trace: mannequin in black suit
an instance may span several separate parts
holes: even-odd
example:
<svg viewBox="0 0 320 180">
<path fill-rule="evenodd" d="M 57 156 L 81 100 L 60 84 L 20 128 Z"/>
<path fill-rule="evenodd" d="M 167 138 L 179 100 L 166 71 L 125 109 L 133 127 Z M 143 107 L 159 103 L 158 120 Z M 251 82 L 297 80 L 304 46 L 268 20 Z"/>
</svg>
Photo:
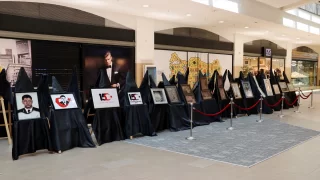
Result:
<svg viewBox="0 0 320 180">
<path fill-rule="evenodd" d="M 106 71 L 107 75 L 111 85 L 111 87 L 120 89 L 125 83 L 125 73 L 120 71 L 122 70 L 121 69 L 117 67 L 115 63 L 113 62 L 113 58 L 111 52 L 109 51 L 107 51 L 104 58 L 105 67 L 104 67 Z"/>
</svg>

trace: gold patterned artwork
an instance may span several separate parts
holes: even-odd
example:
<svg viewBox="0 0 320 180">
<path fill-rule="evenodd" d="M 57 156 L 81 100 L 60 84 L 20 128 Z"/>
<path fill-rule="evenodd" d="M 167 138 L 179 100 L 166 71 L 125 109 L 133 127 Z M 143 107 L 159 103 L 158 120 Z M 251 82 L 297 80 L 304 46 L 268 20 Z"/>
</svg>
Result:
<svg viewBox="0 0 320 180">
<path fill-rule="evenodd" d="M 219 59 L 217 59 L 213 60 L 210 64 L 209 62 L 209 76 L 210 78 L 213 74 L 216 69 L 220 75 L 222 75 L 222 71 L 221 73 L 222 68 L 220 64 L 220 63 Z"/>
<path fill-rule="evenodd" d="M 196 82 L 197 82 L 199 74 L 198 74 L 200 70 L 202 73 L 203 74 L 207 74 L 207 70 L 208 66 L 207 67 L 207 62 L 202 61 L 201 58 L 197 57 L 191 57 L 188 62 L 189 72 L 188 83 L 192 88 Z"/>
<path fill-rule="evenodd" d="M 176 52 L 175 52 L 171 54 L 170 62 L 169 69 L 170 67 L 170 72 L 171 72 L 169 76 L 170 78 L 174 75 L 176 75 L 179 71 L 184 74 L 186 72 L 187 68 L 187 60 L 184 60 L 180 59 L 180 58 Z"/>
</svg>

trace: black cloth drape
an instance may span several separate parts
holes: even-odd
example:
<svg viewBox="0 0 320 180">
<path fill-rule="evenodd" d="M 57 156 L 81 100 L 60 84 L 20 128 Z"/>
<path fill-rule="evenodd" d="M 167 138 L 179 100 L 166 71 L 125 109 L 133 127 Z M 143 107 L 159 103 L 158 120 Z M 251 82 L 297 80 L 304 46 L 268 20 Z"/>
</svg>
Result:
<svg viewBox="0 0 320 180">
<path fill-rule="evenodd" d="M 38 86 L 37 91 L 38 89 L 38 98 L 40 107 L 43 107 L 40 110 L 44 117 L 49 117 L 49 113 L 50 99 L 51 98 L 50 95 L 49 90 L 48 75 L 44 74 L 42 74 Z"/>
<path fill-rule="evenodd" d="M 154 107 L 150 112 L 150 117 L 153 127 L 156 132 L 162 131 L 169 128 L 168 115 L 168 104 L 158 104 L 154 106 Z"/>
<path fill-rule="evenodd" d="M 121 108 L 107 108 L 103 109 L 97 109 L 95 113 L 95 115 L 92 126 L 95 136 L 99 145 L 110 142 L 124 140 L 124 136 L 120 118 Z"/>
<path fill-rule="evenodd" d="M 0 96 L 2 96 L 5 100 L 9 100 L 10 102 L 11 98 L 10 87 L 10 83 L 8 82 L 6 78 L 6 74 L 5 69 L 2 69 L 1 73 L 0 71 Z"/>
<path fill-rule="evenodd" d="M 53 150 L 57 152 L 60 151 L 65 151 L 71 149 L 75 147 L 84 147 L 82 148 L 96 147 L 92 139 L 88 128 L 82 113 L 81 109 L 69 109 L 67 110 L 52 110 L 51 113 L 50 122 L 51 126 L 50 129 L 52 142 Z"/>
<path fill-rule="evenodd" d="M 190 119 L 187 112 L 186 113 L 186 108 L 184 104 L 170 104 L 166 107 L 168 107 L 168 119 L 169 127 L 170 131 L 180 131 L 190 129 Z"/>
<path fill-rule="evenodd" d="M 246 98 L 243 87 L 241 82 L 244 81 L 249 81 L 248 78 L 244 78 L 244 75 L 242 71 L 241 70 L 239 78 L 239 82 L 238 82 L 240 85 L 240 91 L 242 96 L 244 108 L 248 108 L 255 104 L 256 103 L 255 98 Z M 247 115 L 256 114 L 258 114 L 258 112 L 256 108 L 252 108 L 254 109 L 248 110 L 245 111 Z"/>
<path fill-rule="evenodd" d="M 13 160 L 17 160 L 21 154 L 22 155 L 37 152 L 35 151 L 45 149 L 49 150 L 53 150 L 52 149 L 49 130 L 49 126 L 48 122 L 46 118 L 42 118 L 31 120 L 24 120 L 18 121 L 16 109 L 14 109 L 13 122 L 13 139 L 12 156 Z M 19 72 L 17 81 L 16 86 L 16 92 L 27 92 L 34 91 L 33 86 L 24 69 L 25 68 L 21 68 Z"/>
<path fill-rule="evenodd" d="M 160 74 L 162 75 L 162 79 L 164 86 L 167 86 L 172 85 L 168 80 L 164 73 Z"/>
<path fill-rule="evenodd" d="M 71 92 L 73 93 L 79 107 L 82 108 L 82 100 L 80 94 L 80 89 L 78 85 L 78 83 L 77 68 L 75 65 L 73 68 L 71 80 L 70 80 L 67 90 L 67 92 Z"/>
</svg>

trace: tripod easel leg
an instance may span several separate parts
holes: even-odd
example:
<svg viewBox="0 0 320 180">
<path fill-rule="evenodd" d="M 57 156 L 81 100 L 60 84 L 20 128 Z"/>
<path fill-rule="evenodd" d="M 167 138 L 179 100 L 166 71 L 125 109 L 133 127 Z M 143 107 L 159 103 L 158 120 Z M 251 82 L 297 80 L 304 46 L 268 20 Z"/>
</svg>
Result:
<svg viewBox="0 0 320 180">
<path fill-rule="evenodd" d="M 1 104 L 3 116 L 4 117 L 4 121 L 7 135 L 9 145 L 13 144 L 12 143 L 11 137 L 11 133 L 10 133 L 8 124 L 6 112 L 4 102 L 4 100 L 1 96 L 0 98 Z M 10 111 L 9 113 L 11 113 Z"/>
</svg>

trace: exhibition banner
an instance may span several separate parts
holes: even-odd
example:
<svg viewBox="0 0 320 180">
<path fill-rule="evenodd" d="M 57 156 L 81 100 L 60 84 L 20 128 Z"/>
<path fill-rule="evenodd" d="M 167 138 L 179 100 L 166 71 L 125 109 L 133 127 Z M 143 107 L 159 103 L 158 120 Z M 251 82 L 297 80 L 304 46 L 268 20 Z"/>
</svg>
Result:
<svg viewBox="0 0 320 180">
<path fill-rule="evenodd" d="M 188 65 L 189 69 L 188 84 L 192 87 L 194 87 L 195 84 L 198 80 L 199 75 L 199 71 L 203 72 L 201 73 L 207 75 L 208 69 L 208 53 L 202 53 L 192 52 L 188 52 Z"/>
<path fill-rule="evenodd" d="M 173 75 L 176 75 L 179 71 L 184 74 L 186 72 L 187 68 L 187 52 L 179 51 L 159 50 L 155 50 L 154 61 L 155 59 L 155 65 L 157 68 L 157 78 L 158 82 L 163 80 L 161 74 L 164 73 L 165 75 L 169 76 L 169 80 Z"/>
<path fill-rule="evenodd" d="M 8 39 L 0 38 L 0 70 L 5 69 L 6 69 L 7 76 L 7 80 L 10 82 L 11 86 L 14 86 L 17 79 L 17 76 L 19 71 L 21 67 L 25 67 L 24 68 L 29 78 L 32 79 L 32 66 L 31 45 L 31 41 L 27 40 Z"/>
</svg>

